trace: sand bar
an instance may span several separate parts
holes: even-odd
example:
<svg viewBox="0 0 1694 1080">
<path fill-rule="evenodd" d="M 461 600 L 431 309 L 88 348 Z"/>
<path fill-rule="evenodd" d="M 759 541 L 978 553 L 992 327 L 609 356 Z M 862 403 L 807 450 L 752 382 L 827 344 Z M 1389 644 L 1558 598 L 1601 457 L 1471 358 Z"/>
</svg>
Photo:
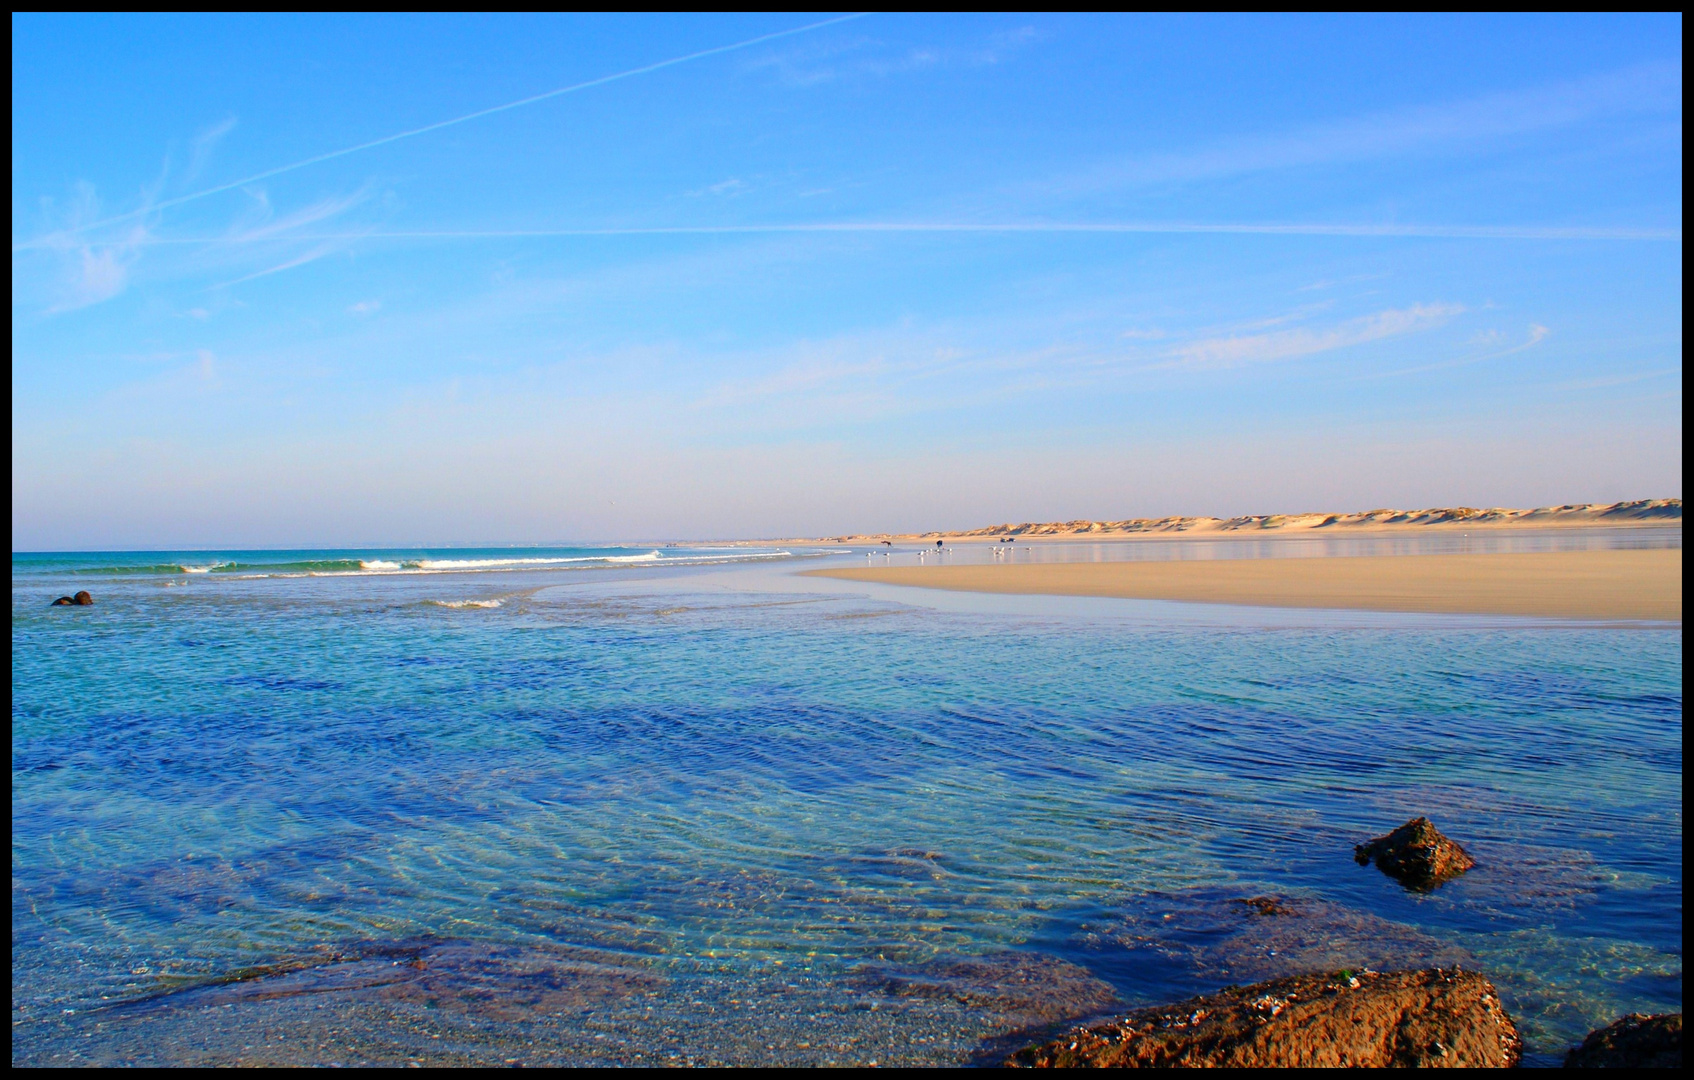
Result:
<svg viewBox="0 0 1694 1080">
<path fill-rule="evenodd" d="M 811 576 L 959 591 L 1129 598 L 1263 606 L 1618 620 L 1682 620 L 1682 550 L 1676 549 L 1211 560 L 1091 562 L 847 568 L 811 571 Z"/>
</svg>

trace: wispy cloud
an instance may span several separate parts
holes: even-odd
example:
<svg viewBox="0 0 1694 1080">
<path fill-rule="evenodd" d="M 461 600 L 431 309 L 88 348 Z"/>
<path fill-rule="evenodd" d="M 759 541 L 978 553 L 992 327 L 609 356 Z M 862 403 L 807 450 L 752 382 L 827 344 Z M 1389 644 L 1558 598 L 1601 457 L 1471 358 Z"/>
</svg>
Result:
<svg viewBox="0 0 1694 1080">
<path fill-rule="evenodd" d="M 1553 384 L 1552 389 L 1568 391 L 1582 391 L 1600 389 L 1636 383 L 1669 376 L 1681 376 L 1682 370 L 1680 365 L 1643 372 L 1624 374 L 1590 379 L 1576 380 Z"/>
<path fill-rule="evenodd" d="M 1681 63 L 1652 63 L 1585 79 L 1459 101 L 1382 113 L 1266 135 L 1239 138 L 1198 149 L 1147 155 L 1038 185 L 1048 190 L 1076 192 L 1127 185 L 1215 179 L 1252 172 L 1381 158 L 1507 138 L 1613 115 L 1678 112 L 1682 104 Z"/>
<path fill-rule="evenodd" d="M 221 289 L 265 277 L 309 264 L 340 250 L 340 245 L 335 243 L 322 243 L 304 252 L 290 257 L 281 262 L 263 269 L 211 286 L 210 289 Z"/>
<path fill-rule="evenodd" d="M 68 291 L 64 298 L 50 310 L 54 312 L 73 310 L 102 302 L 120 294 L 127 286 L 129 267 L 135 257 L 135 248 L 133 244 L 121 243 L 99 247 L 81 246 L 73 257 L 76 267 L 72 275 Z"/>
<path fill-rule="evenodd" d="M 351 193 L 325 198 L 289 213 L 277 215 L 264 190 L 254 190 L 248 209 L 230 228 L 223 238 L 230 243 L 240 244 L 289 239 L 320 241 L 335 239 L 355 239 L 364 234 L 355 232 L 326 236 L 319 234 L 304 237 L 292 235 L 302 230 L 336 218 L 366 201 L 373 190 L 368 184 Z"/>
<path fill-rule="evenodd" d="M 945 46 L 893 44 L 869 35 L 805 45 L 771 52 L 746 62 L 747 70 L 773 72 L 782 83 L 795 87 L 806 87 L 858 78 L 881 78 L 934 68 L 990 66 L 1005 62 L 1043 37 L 1035 27 L 1027 26 L 993 33 L 976 41 Z"/>
<path fill-rule="evenodd" d="M 689 197 L 716 196 L 732 196 L 742 194 L 751 186 L 745 181 L 736 177 L 731 177 L 722 181 L 685 193 Z"/>
<path fill-rule="evenodd" d="M 854 78 L 883 77 L 936 66 L 940 58 L 935 50 L 919 47 L 888 48 L 884 42 L 870 37 L 858 37 L 821 43 L 810 43 L 797 47 L 774 51 L 746 62 L 745 69 L 754 72 L 771 72 L 783 85 L 799 88 L 809 87 Z"/>
<path fill-rule="evenodd" d="M 37 265 L 35 287 L 45 291 L 48 316 L 88 307 L 119 296 L 128 286 L 131 269 L 151 237 L 146 225 L 136 222 L 116 236 L 110 236 L 98 243 L 80 239 L 69 233 L 59 233 L 53 243 L 37 250 L 37 255 L 46 257 L 46 266 Z M 91 185 L 77 184 L 65 212 L 65 219 L 73 224 L 99 213 L 99 200 Z M 14 296 L 25 279 L 32 277 L 31 272 L 13 264 Z"/>
<path fill-rule="evenodd" d="M 441 121 L 399 132 L 269 169 L 237 180 L 173 198 L 149 202 L 138 209 L 77 225 L 69 231 L 74 234 L 133 219 L 154 212 L 224 192 L 246 187 L 269 178 L 392 143 L 595 87 L 708 57 L 736 51 L 766 42 L 861 18 L 868 14 L 862 12 L 837 17 L 759 36 L 735 43 L 694 52 L 563 87 Z M 41 243 L 49 238 L 41 238 L 30 243 Z M 21 246 L 14 242 L 14 252 Z"/>
<path fill-rule="evenodd" d="M 1532 324 L 1527 330 L 1522 341 L 1505 348 L 1489 348 L 1500 343 L 1503 336 L 1499 331 L 1492 331 L 1481 336 L 1472 343 L 1473 347 L 1481 347 L 1484 351 L 1450 360 L 1412 367 L 1374 373 L 1363 377 L 1378 378 L 1415 374 L 1471 365 L 1502 358 L 1524 352 L 1538 345 L 1552 333 L 1547 326 Z"/>
<path fill-rule="evenodd" d="M 203 171 L 218 143 L 236 127 L 237 121 L 235 117 L 231 116 L 197 134 L 190 142 L 190 156 L 179 182 L 186 184 L 197 178 Z"/>
<path fill-rule="evenodd" d="M 1325 330 L 1298 328 L 1259 334 L 1222 336 L 1199 340 L 1172 349 L 1167 355 L 1174 366 L 1202 369 L 1217 369 L 1299 358 L 1438 327 L 1465 310 L 1462 305 L 1438 303 L 1384 311 L 1349 321 Z"/>
</svg>

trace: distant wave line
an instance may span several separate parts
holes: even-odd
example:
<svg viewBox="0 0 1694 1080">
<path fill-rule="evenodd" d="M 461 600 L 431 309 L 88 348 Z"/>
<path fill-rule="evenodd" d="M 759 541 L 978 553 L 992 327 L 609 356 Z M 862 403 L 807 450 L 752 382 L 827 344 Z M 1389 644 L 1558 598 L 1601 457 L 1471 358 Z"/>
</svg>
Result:
<svg viewBox="0 0 1694 1080">
<path fill-rule="evenodd" d="M 474 240 L 666 236 L 837 233 L 970 233 L 1185 234 L 1542 240 L 1635 240 L 1681 242 L 1681 229 L 1655 229 L 1576 227 L 1248 223 L 929 223 L 869 222 L 865 223 L 836 223 L 490 230 L 394 230 L 335 233 L 274 234 L 261 237 L 228 236 L 224 237 L 150 238 L 144 243 L 217 245 L 283 241 L 432 240 Z"/>
<path fill-rule="evenodd" d="M 326 153 L 274 168 L 237 180 L 178 197 L 157 202 L 126 213 L 55 231 L 50 237 L 13 245 L 14 251 L 42 244 L 51 237 L 73 235 L 227 191 L 302 168 L 494 114 L 518 108 L 567 94 L 707 57 L 735 51 L 773 40 L 864 17 L 870 12 L 859 12 L 764 35 L 732 44 L 699 51 L 564 87 Z"/>
</svg>

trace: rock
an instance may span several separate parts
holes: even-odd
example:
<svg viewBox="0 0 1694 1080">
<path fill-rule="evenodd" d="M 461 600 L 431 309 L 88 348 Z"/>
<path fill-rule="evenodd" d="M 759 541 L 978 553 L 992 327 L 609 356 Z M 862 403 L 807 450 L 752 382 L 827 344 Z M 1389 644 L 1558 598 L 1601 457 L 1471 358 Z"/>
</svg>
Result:
<svg viewBox="0 0 1694 1080">
<path fill-rule="evenodd" d="M 1458 844 L 1441 834 L 1427 818 L 1418 817 L 1388 834 L 1355 847 L 1355 859 L 1361 865 L 1367 865 L 1373 858 L 1380 870 L 1415 891 L 1428 891 L 1475 866 L 1475 862 Z"/>
<path fill-rule="evenodd" d="M 1476 973 L 1437 968 L 1393 973 L 1348 972 L 1309 974 L 1223 991 L 1165 1007 L 1138 1010 L 1114 1022 L 1075 1029 L 1048 1043 L 1020 1050 L 1004 1063 L 1012 1067 L 1515 1067 L 1521 1059 L 1521 1039 L 1489 980 Z"/>
<path fill-rule="evenodd" d="M 1295 910 L 1280 898 L 1268 896 L 1255 896 L 1255 897 L 1239 899 L 1238 902 L 1245 905 L 1252 911 L 1260 915 L 1273 916 L 1284 916 L 1296 914 Z"/>
<path fill-rule="evenodd" d="M 50 606 L 73 606 L 76 602 L 72 597 L 66 596 L 61 596 L 53 601 Z"/>
<path fill-rule="evenodd" d="M 76 592 L 72 599 L 74 604 L 80 606 L 85 606 L 92 605 L 94 601 L 91 595 L 87 590 Z"/>
<path fill-rule="evenodd" d="M 1571 1049 L 1564 1063 L 1567 1067 L 1682 1068 L 1682 1014 L 1645 1015 L 1631 1014 L 1587 1036 L 1581 1046 Z"/>
</svg>

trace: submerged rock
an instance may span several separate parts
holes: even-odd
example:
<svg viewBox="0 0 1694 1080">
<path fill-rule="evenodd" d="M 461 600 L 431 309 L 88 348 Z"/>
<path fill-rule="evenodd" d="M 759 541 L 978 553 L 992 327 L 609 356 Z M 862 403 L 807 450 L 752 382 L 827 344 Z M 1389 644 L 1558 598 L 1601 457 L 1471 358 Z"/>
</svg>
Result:
<svg viewBox="0 0 1694 1080">
<path fill-rule="evenodd" d="M 1514 1067 L 1521 1059 L 1521 1039 L 1488 980 L 1476 973 L 1440 968 L 1383 974 L 1342 972 L 1304 975 L 1224 991 L 1163 1007 L 1138 1010 L 1117 1021 L 1076 1029 L 1050 1042 L 1021 1050 L 1004 1063 L 1014 1067 Z"/>
<path fill-rule="evenodd" d="M 1398 970 L 1475 965 L 1475 958 L 1462 948 L 1424 933 L 1417 928 L 1316 897 L 1275 894 L 1245 896 L 1222 889 L 1204 888 L 1146 895 L 1123 909 L 1114 920 L 1086 927 L 1077 943 L 1099 958 L 1098 967 L 1113 971 L 1120 984 L 1165 987 L 1156 997 L 1175 998 L 1225 984 L 1245 984 L 1317 971 L 1349 969 Z"/>
<path fill-rule="evenodd" d="M 976 957 L 945 957 L 914 966 L 873 972 L 882 992 L 894 997 L 947 998 L 992 1013 L 1013 1027 L 1028 1028 L 1101 1013 L 1116 1001 L 1116 989 L 1080 966 L 1044 953 L 1008 951 Z"/>
<path fill-rule="evenodd" d="M 1682 1014 L 1645 1015 L 1631 1014 L 1587 1036 L 1581 1046 L 1571 1049 L 1564 1063 L 1567 1067 L 1682 1068 Z"/>
<path fill-rule="evenodd" d="M 76 592 L 72 599 L 74 604 L 80 606 L 85 606 L 92 605 L 94 601 L 91 595 L 87 590 Z"/>
<path fill-rule="evenodd" d="M 77 603 L 71 596 L 60 596 L 52 602 L 50 606 L 71 606 Z"/>
<path fill-rule="evenodd" d="M 1285 916 L 1297 914 L 1296 910 L 1281 898 L 1268 896 L 1249 897 L 1238 900 L 1254 913 L 1269 916 Z"/>
<path fill-rule="evenodd" d="M 216 982 L 183 988 L 115 1007 L 130 1013 L 169 1009 L 217 1007 L 296 997 L 333 997 L 355 1001 L 401 1003 L 464 1014 L 480 1019 L 519 1021 L 591 1008 L 664 986 L 664 977 L 588 951 L 564 947 L 430 939 L 356 943 L 343 950 L 324 949 L 310 955 L 237 971 Z"/>
<path fill-rule="evenodd" d="M 1426 817 L 1418 817 L 1390 833 L 1355 847 L 1355 860 L 1365 866 L 1374 859 L 1379 869 L 1417 892 L 1430 890 L 1475 866 L 1475 862 L 1458 844 L 1441 834 Z"/>
</svg>

